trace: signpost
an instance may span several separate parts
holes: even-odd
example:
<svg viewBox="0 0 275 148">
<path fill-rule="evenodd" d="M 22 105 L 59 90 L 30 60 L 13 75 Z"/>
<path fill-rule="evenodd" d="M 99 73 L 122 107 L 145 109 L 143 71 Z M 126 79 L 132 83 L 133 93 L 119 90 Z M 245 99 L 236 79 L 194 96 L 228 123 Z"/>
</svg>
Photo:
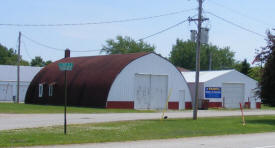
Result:
<svg viewBox="0 0 275 148">
<path fill-rule="evenodd" d="M 66 115 L 67 99 L 67 71 L 72 71 L 73 65 L 73 63 L 64 63 L 60 62 L 62 63 L 58 63 L 58 66 L 60 71 L 64 71 L 65 73 L 64 83 L 65 87 L 65 92 L 64 107 L 64 134 L 68 133 L 67 132 L 67 122 Z"/>
</svg>

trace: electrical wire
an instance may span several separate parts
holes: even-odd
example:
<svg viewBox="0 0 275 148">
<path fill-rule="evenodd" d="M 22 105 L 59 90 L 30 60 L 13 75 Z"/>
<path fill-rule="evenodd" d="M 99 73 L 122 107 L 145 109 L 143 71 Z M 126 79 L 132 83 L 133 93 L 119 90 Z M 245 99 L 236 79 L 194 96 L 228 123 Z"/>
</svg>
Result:
<svg viewBox="0 0 275 148">
<path fill-rule="evenodd" d="M 256 32 L 246 28 L 240 25 L 225 19 L 224 18 L 217 15 L 211 12 L 205 12 L 225 22 L 241 29 L 256 35 L 261 37 L 265 38 L 266 36 L 262 34 Z"/>
<path fill-rule="evenodd" d="M 23 37 L 35 44 L 46 48 L 51 49 L 58 51 L 64 51 L 65 49 L 58 48 L 52 47 L 48 45 L 44 44 L 32 39 L 24 34 L 22 33 L 21 32 L 22 37 Z"/>
<path fill-rule="evenodd" d="M 46 48 L 58 51 L 60 51 L 64 52 L 65 48 L 64 49 L 60 48 L 53 47 L 37 41 L 33 39 L 32 39 L 24 34 L 22 33 L 21 32 L 22 37 L 23 37 L 35 44 Z M 72 52 L 90 52 L 99 51 L 101 50 L 69 50 Z"/>
<path fill-rule="evenodd" d="M 0 26 L 6 26 L 23 27 L 45 27 L 45 26 L 49 27 L 53 27 L 70 26 L 76 26 L 93 25 L 105 24 L 118 23 L 122 23 L 127 22 L 138 21 L 152 19 L 161 17 L 174 15 L 190 11 L 195 10 L 196 10 L 194 7 L 193 9 L 189 9 L 177 11 L 163 14 L 153 16 L 145 17 L 141 17 L 125 19 L 116 20 L 108 21 L 93 22 L 79 23 L 72 23 L 54 24 L 8 24 L 0 23 Z"/>
<path fill-rule="evenodd" d="M 21 41 L 23 44 L 25 52 L 26 52 L 29 59 L 32 60 L 32 59 L 28 51 L 28 49 L 24 41 L 25 40 L 21 40 Z"/>
<path fill-rule="evenodd" d="M 185 20 L 183 21 L 182 21 L 178 23 L 167 28 L 153 34 L 147 36 L 139 39 L 140 41 L 143 40 L 147 39 L 162 33 L 169 30 L 174 28 L 186 22 L 187 21 L 189 20 Z"/>
<path fill-rule="evenodd" d="M 258 23 L 265 25 L 265 26 L 270 28 L 271 26 L 271 25 L 264 22 L 264 21 L 254 17 L 246 15 L 247 14 L 241 13 L 242 12 L 236 10 L 223 5 L 215 1 L 211 0 L 210 1 L 210 2 L 220 7 L 222 7 L 238 15 L 246 18 Z"/>
</svg>

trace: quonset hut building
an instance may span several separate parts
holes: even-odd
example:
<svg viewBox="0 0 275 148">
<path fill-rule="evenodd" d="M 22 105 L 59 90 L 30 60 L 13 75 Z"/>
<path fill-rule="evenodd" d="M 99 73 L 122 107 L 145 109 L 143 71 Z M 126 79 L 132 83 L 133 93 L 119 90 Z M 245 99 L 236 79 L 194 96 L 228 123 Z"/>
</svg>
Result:
<svg viewBox="0 0 275 148">
<path fill-rule="evenodd" d="M 72 71 L 67 71 L 68 93 L 68 105 L 73 106 L 80 106 L 104 108 L 116 108 L 139 109 L 162 109 L 166 107 L 168 95 L 171 93 L 168 105 L 168 109 L 180 109 L 191 108 L 191 97 L 187 83 L 182 75 L 177 69 L 177 68 L 164 58 L 154 53 L 145 53 L 123 54 L 97 56 L 79 57 L 69 57 L 69 50 L 67 50 L 67 58 L 65 58 L 50 64 L 42 69 L 33 79 L 28 89 L 25 101 L 25 103 L 32 104 L 39 104 L 60 105 L 64 105 L 64 72 L 59 71 L 58 64 L 60 62 L 72 62 L 74 66 Z"/>
<path fill-rule="evenodd" d="M 202 102 L 205 100 L 209 100 L 208 106 L 211 107 L 240 108 L 240 103 L 244 104 L 248 108 L 261 108 L 261 100 L 254 94 L 257 90 L 257 81 L 235 70 L 220 70 L 218 71 L 200 71 L 199 94 L 198 93 L 200 102 L 199 106 L 202 106 Z M 182 72 L 182 73 L 189 85 L 192 98 L 192 100 L 195 100 L 195 72 Z"/>
<path fill-rule="evenodd" d="M 17 90 L 17 66 L 13 65 L 0 65 L 0 102 L 11 102 L 16 100 Z M 20 66 L 20 75 L 19 94 L 19 102 L 24 102 L 25 96 L 26 93 L 30 83 L 34 77 L 42 68 L 42 67 L 21 66 Z"/>
</svg>

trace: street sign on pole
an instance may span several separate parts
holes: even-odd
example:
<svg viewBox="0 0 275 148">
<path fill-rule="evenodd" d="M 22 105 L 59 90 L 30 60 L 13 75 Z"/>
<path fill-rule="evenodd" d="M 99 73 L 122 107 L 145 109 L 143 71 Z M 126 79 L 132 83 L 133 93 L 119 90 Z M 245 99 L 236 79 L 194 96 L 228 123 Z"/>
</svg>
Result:
<svg viewBox="0 0 275 148">
<path fill-rule="evenodd" d="M 68 133 L 67 132 L 67 121 L 66 114 L 67 110 L 66 112 L 67 102 L 67 71 L 72 71 L 73 65 L 73 63 L 64 63 L 60 62 L 59 64 L 58 62 L 59 69 L 60 71 L 64 71 L 65 75 L 64 80 L 65 89 L 64 108 L 64 134 Z"/>
<path fill-rule="evenodd" d="M 61 71 L 71 71 L 73 67 L 73 63 L 65 63 L 62 62 L 58 63 L 58 64 L 60 72 Z"/>
</svg>

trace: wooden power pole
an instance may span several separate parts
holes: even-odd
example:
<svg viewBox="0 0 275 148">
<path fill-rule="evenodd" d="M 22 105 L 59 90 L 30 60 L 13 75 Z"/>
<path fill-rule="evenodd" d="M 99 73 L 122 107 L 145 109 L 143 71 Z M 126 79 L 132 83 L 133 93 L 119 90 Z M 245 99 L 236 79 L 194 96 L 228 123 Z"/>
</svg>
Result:
<svg viewBox="0 0 275 148">
<path fill-rule="evenodd" d="M 202 16 L 202 0 L 198 0 L 199 4 L 198 12 L 199 10 L 198 17 L 198 31 L 197 40 L 196 57 L 196 69 L 195 86 L 195 99 L 193 111 L 193 120 L 197 120 L 198 104 L 199 99 L 198 96 L 199 79 L 200 63 L 200 50 L 201 42 L 200 44 L 201 38 L 201 32 Z"/>
<path fill-rule="evenodd" d="M 17 60 L 17 91 L 16 102 L 19 103 L 20 88 L 20 62 L 21 58 L 20 54 L 21 40 L 21 32 L 19 32 L 18 43 L 18 52 L 17 57 L 18 55 Z"/>
</svg>

